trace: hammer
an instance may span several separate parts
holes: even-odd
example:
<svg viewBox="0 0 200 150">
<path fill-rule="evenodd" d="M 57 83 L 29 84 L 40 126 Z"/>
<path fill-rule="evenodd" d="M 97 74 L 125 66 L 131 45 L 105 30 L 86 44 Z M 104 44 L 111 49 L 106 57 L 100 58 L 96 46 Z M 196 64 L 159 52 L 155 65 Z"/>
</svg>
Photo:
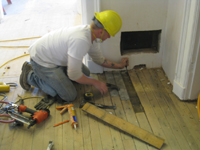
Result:
<svg viewBox="0 0 200 150">
<path fill-rule="evenodd" d="M 113 84 L 107 83 L 106 82 L 107 87 L 111 89 L 114 89 L 119 91 L 121 89 L 119 87 Z"/>
</svg>

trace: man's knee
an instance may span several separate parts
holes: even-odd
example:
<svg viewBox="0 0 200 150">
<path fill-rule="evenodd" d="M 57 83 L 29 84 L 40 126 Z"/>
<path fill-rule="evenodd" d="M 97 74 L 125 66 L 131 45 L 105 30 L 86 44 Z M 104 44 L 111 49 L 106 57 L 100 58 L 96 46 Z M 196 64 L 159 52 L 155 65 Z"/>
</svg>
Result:
<svg viewBox="0 0 200 150">
<path fill-rule="evenodd" d="M 72 95 L 71 93 L 67 99 L 67 101 L 70 101 L 71 102 L 75 100 L 77 96 L 77 91 L 74 91 Z"/>
<path fill-rule="evenodd" d="M 71 102 L 75 100 L 77 96 L 77 91 L 76 90 L 72 90 L 74 91 L 67 92 L 61 95 L 59 95 L 60 99 L 63 101 Z M 58 99 L 59 99 L 59 98 L 58 97 Z"/>
</svg>

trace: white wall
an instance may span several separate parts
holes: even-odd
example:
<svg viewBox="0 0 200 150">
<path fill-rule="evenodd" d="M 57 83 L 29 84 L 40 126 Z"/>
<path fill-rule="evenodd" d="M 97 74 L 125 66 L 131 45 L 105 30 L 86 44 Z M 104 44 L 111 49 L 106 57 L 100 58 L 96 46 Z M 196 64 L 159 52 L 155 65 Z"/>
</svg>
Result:
<svg viewBox="0 0 200 150">
<path fill-rule="evenodd" d="M 200 58 L 200 25 L 200 3 L 197 3 L 196 6 L 198 6 L 199 4 L 199 10 L 198 8 L 199 14 L 195 19 L 197 21 L 197 25 L 196 25 L 197 30 L 194 29 L 195 27 L 193 27 L 193 31 L 194 30 L 196 35 L 192 38 L 191 38 L 194 43 L 194 46 L 193 51 L 189 50 L 191 54 L 191 57 L 189 61 L 188 62 L 189 66 L 188 71 L 188 78 L 186 91 L 185 98 L 186 100 L 190 99 L 191 100 L 197 99 L 200 92 Z M 198 14 L 197 12 L 196 15 Z"/>
<path fill-rule="evenodd" d="M 98 2 L 100 5 L 100 11 L 107 10 L 113 10 L 118 12 L 122 19 L 123 23 L 121 31 L 115 36 L 101 44 L 101 48 L 104 55 L 111 60 L 118 62 L 122 58 L 120 51 L 120 40 L 121 32 L 126 31 L 134 31 L 157 30 L 162 29 L 160 48 L 160 52 L 155 54 L 143 53 L 136 53 L 128 55 L 130 62 L 130 67 L 127 69 L 132 69 L 136 65 L 141 64 L 145 64 L 149 68 L 162 67 L 164 70 L 167 76 L 173 85 L 173 92 L 182 100 L 194 99 L 198 97 L 198 93 L 200 92 L 200 85 L 199 87 L 200 79 L 200 56 L 199 52 L 200 48 L 200 29 L 197 30 L 200 24 L 196 21 L 200 20 L 200 0 L 93 0 L 81 0 L 86 2 L 86 5 L 91 6 L 91 2 Z M 93 15 L 94 8 L 90 7 L 91 14 L 86 14 L 88 17 Z M 102 71 L 102 69 L 96 69 L 96 73 L 100 70 Z M 104 68 L 105 71 L 108 70 Z M 87 22 L 90 23 L 91 21 Z"/>
<path fill-rule="evenodd" d="M 172 48 L 175 48 L 176 45 L 178 45 L 178 49 L 175 49 L 178 54 L 174 55 L 177 57 L 172 56 L 176 53 L 172 52 L 169 56 L 174 58 L 172 61 L 176 60 L 175 71 L 172 70 L 173 66 L 172 67 L 165 62 L 163 63 L 163 67 L 166 73 L 170 80 L 170 81 L 174 80 L 173 83 L 173 91 L 180 99 L 181 100 L 192 100 L 197 98 L 198 97 L 198 93 L 200 90 L 200 86 L 195 85 L 197 81 L 199 83 L 200 80 L 195 79 L 195 74 L 199 72 L 199 68 L 196 68 L 199 57 L 198 58 L 199 48 L 199 42 L 200 38 L 199 27 L 198 21 L 200 16 L 200 1 L 198 0 L 186 0 L 184 1 L 180 1 L 175 5 L 181 6 L 182 12 L 184 12 L 179 15 L 182 19 L 183 20 L 176 21 L 171 24 L 167 21 L 168 25 L 172 27 L 180 27 L 175 24 L 180 22 L 178 21 L 181 21 L 180 36 L 180 38 L 176 36 L 176 39 L 172 40 L 167 36 L 167 38 L 168 42 L 166 47 L 172 44 Z M 173 7 L 175 3 L 171 0 L 170 0 L 169 4 L 169 6 L 171 1 L 171 5 L 174 9 L 170 11 L 172 11 L 177 9 L 177 7 Z M 170 48 L 163 50 L 167 53 Z M 179 12 L 175 11 L 176 14 L 179 14 Z M 193 91 L 194 89 L 195 93 Z"/>
<path fill-rule="evenodd" d="M 161 59 L 165 32 L 164 31 L 166 22 L 167 12 L 167 0 L 112 0 L 101 0 L 101 11 L 106 10 L 113 10 L 115 11 L 121 16 L 122 20 L 122 27 L 120 32 L 114 37 L 112 37 L 104 43 L 100 45 L 104 55 L 109 59 L 113 61 L 119 62 L 121 59 L 121 57 L 129 57 L 129 65 L 128 69 L 132 69 L 135 65 L 144 64 L 146 64 L 147 68 L 150 68 L 161 67 Z M 121 32 L 128 31 L 140 31 L 155 30 L 159 30 L 161 29 L 162 30 L 161 37 L 160 49 L 159 53 L 135 53 L 121 56 L 120 48 L 120 44 Z M 105 68 L 104 68 L 104 70 L 109 70 Z"/>
<path fill-rule="evenodd" d="M 178 52 L 179 47 L 180 43 L 181 35 L 181 31 L 183 23 L 184 9 L 185 0 L 168 0 L 168 8 L 167 15 L 166 28 L 165 33 L 166 33 L 164 43 L 162 59 L 162 66 L 172 84 L 174 79 Z"/>
<path fill-rule="evenodd" d="M 98 6 L 95 4 L 99 3 L 100 11 L 109 10 L 113 10 L 117 12 L 121 16 L 123 24 L 122 25 L 121 31 L 117 34 L 104 42 L 104 43 L 100 44 L 100 47 L 105 57 L 113 61 L 118 62 L 121 60 L 121 57 L 129 57 L 129 65 L 128 69 L 132 69 L 136 65 L 142 64 L 146 64 L 147 68 L 161 67 L 162 63 L 162 54 L 165 38 L 165 29 L 167 14 L 167 9 L 168 5 L 167 4 L 168 0 L 82 0 L 83 8 L 83 13 L 87 12 L 86 13 L 86 17 L 84 14 L 83 20 L 83 24 L 91 24 L 91 19 L 94 14 L 95 8 L 96 10 Z M 126 31 L 137 31 L 158 30 L 162 29 L 159 53 L 135 53 L 121 56 L 120 48 L 121 32 Z M 86 61 L 86 65 L 90 67 L 91 72 L 97 73 L 104 71 L 100 68 L 96 69 L 98 67 L 90 61 Z M 110 69 L 104 68 L 105 71 Z"/>
</svg>

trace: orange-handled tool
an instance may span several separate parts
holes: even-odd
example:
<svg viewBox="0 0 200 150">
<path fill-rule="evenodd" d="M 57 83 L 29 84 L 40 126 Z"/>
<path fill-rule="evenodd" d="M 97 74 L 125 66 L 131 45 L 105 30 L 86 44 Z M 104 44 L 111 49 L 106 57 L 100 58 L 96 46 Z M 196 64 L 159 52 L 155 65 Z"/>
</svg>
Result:
<svg viewBox="0 0 200 150">
<path fill-rule="evenodd" d="M 78 128 L 77 118 L 76 120 L 75 110 L 73 104 L 69 104 L 67 105 L 56 107 L 57 110 L 61 110 L 60 114 L 62 114 L 67 110 L 68 110 L 70 117 L 71 125 L 76 131 L 77 126 Z"/>
<path fill-rule="evenodd" d="M 62 124 L 69 122 L 69 120 L 65 120 L 67 121 L 64 121 L 60 123 L 54 125 L 54 127 L 55 127 Z"/>
</svg>

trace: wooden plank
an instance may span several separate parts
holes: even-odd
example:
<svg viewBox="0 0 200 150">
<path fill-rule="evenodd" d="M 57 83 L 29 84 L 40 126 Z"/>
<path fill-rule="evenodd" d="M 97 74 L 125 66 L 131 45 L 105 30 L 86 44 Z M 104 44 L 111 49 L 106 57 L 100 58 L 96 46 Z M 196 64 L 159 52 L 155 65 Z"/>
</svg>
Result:
<svg viewBox="0 0 200 150">
<path fill-rule="evenodd" d="M 93 118 L 89 117 L 89 123 L 90 131 L 91 141 L 92 149 L 102 150 L 103 149 L 102 145 L 100 132 L 99 128 L 99 124 L 96 118 L 94 116 Z M 94 96 L 98 94 L 100 92 L 96 90 L 94 92 L 92 86 L 86 86 L 90 89 L 86 89 L 86 91 L 88 91 L 92 92 Z M 91 76 L 92 77 L 93 77 L 92 73 Z M 93 100 L 95 99 L 94 97 Z"/>
<path fill-rule="evenodd" d="M 179 113 L 180 113 L 180 116 L 182 120 L 181 120 L 183 124 L 182 125 L 183 131 L 188 133 L 188 138 L 190 138 L 190 139 L 190 142 L 194 144 L 195 145 L 190 145 L 191 147 L 195 147 L 199 149 L 200 147 L 200 134 L 199 136 L 200 131 L 199 127 L 200 123 L 196 123 L 193 117 L 190 117 L 191 115 L 190 111 L 188 109 L 183 103 L 184 102 L 179 102 L 180 100 L 173 94 L 169 94 L 170 97 L 174 103 L 176 108 L 177 108 Z M 191 141 L 191 140 L 195 140 L 193 141 Z"/>
<path fill-rule="evenodd" d="M 112 97 L 112 102 L 115 106 L 116 104 L 115 114 L 116 116 L 124 120 L 128 120 L 127 119 L 124 108 L 123 107 L 122 103 L 123 99 L 122 101 L 119 97 Z M 130 136 L 123 132 L 121 132 L 121 135 L 124 146 L 124 149 L 127 150 L 128 150 L 131 146 L 134 150 L 136 146 L 135 145 L 134 139 Z"/>
<path fill-rule="evenodd" d="M 106 125 L 108 124 L 103 124 L 99 123 L 101 124 L 98 123 L 101 140 L 103 150 L 104 149 L 112 149 L 113 147 L 112 137 L 109 126 Z M 104 106 L 104 102 L 101 94 L 95 87 L 92 87 L 92 88 L 94 95 L 94 102 L 98 104 L 103 104 Z M 97 74 L 93 74 L 92 77 L 98 80 L 99 80 L 98 77 L 98 75 Z"/>
<path fill-rule="evenodd" d="M 55 128 L 52 126 L 54 125 L 58 122 L 54 121 L 56 120 L 56 115 L 55 115 L 57 110 L 56 109 L 56 103 L 54 103 L 54 104 L 50 106 L 49 111 L 50 109 L 50 116 L 46 119 L 44 123 L 45 123 L 44 127 L 43 131 L 44 129 L 43 142 L 43 149 L 47 149 L 48 144 L 49 146 L 49 141 L 53 141 L 54 143 L 54 145 L 58 143 L 55 143 Z M 63 130 L 63 134 L 65 132 L 64 128 Z"/>
<path fill-rule="evenodd" d="M 152 128 L 154 134 L 158 136 L 160 136 L 165 139 L 166 139 L 165 135 L 163 131 L 157 118 L 152 106 L 151 105 L 151 104 L 144 90 L 136 73 L 135 70 L 131 70 L 129 71 L 128 71 L 132 82 L 134 86 L 139 97 L 143 107 L 144 107 L 146 115 Z"/>
<path fill-rule="evenodd" d="M 142 129 L 124 120 L 109 113 L 104 110 L 97 107 L 88 103 L 86 103 L 82 109 L 84 111 L 100 119 L 125 132 L 132 135 L 137 138 L 143 141 L 148 143 L 153 146 L 160 149 L 162 146 L 164 142 L 164 139 L 161 138 L 154 135 L 149 132 Z"/>
<path fill-rule="evenodd" d="M 117 97 L 111 97 L 111 98 L 113 105 L 117 106 L 116 107 L 115 112 L 114 114 L 122 119 L 127 120 L 124 108 L 123 109 L 122 103 L 123 99 L 122 101 L 119 96 Z M 121 136 L 123 143 L 124 148 L 125 150 L 129 150 L 131 146 L 132 149 L 136 149 L 136 146 L 133 138 L 125 133 L 121 132 Z M 116 83 L 118 80 L 122 80 L 120 81 L 123 82 L 122 77 L 121 79 L 116 80 L 116 82 L 114 80 L 112 84 L 118 85 Z M 113 79 L 114 79 L 114 75 L 112 74 L 111 73 L 109 77 Z M 120 77 L 122 76 L 117 76 Z M 121 83 L 123 84 L 125 83 L 123 83 Z"/>
<path fill-rule="evenodd" d="M 171 83 L 170 82 L 162 69 L 152 69 L 151 73 L 152 72 L 156 72 L 157 73 L 160 80 L 162 84 L 167 92 L 167 93 L 172 94 L 172 88 L 173 88 Z M 199 120 L 197 109 L 197 100 L 193 100 L 191 101 L 184 101 L 184 103 L 188 108 L 193 116 L 193 117 L 198 124 Z"/>
<path fill-rule="evenodd" d="M 113 73 L 114 79 L 115 77 L 116 85 L 120 88 L 119 93 L 119 95 L 121 100 L 129 100 L 130 99 L 126 89 L 125 85 L 121 76 L 120 72 L 116 71 L 114 71 Z"/>
<path fill-rule="evenodd" d="M 114 80 L 112 72 L 105 72 L 106 79 L 107 83 L 115 84 L 115 80 Z M 109 90 L 111 97 L 115 97 L 119 96 L 119 94 L 117 90 L 113 90 L 109 89 Z"/>
<path fill-rule="evenodd" d="M 126 121 L 127 121 L 132 124 L 136 126 L 140 127 L 137 119 L 136 116 L 137 113 L 135 114 L 131 104 L 130 100 L 125 100 L 127 101 L 121 101 L 122 103 L 123 108 L 125 112 L 124 116 L 125 115 L 127 119 Z M 149 149 L 147 147 L 147 144 L 143 142 L 142 141 L 137 139 L 138 138 L 133 138 L 135 145 L 136 149 L 138 150 L 140 149 L 145 150 Z"/>
<path fill-rule="evenodd" d="M 199 122 L 196 122 L 193 117 L 190 111 L 187 107 L 184 102 L 179 100 L 175 95 L 170 92 L 170 90 L 164 90 L 168 92 L 168 96 L 166 93 L 165 97 L 168 99 L 167 102 L 170 100 L 171 101 L 173 101 L 167 104 L 170 105 L 171 110 L 175 117 L 175 120 L 176 118 L 178 124 L 189 144 L 188 144 L 191 148 L 192 149 L 199 149 L 200 145 L 199 140 L 199 134 L 196 134 L 200 132 L 199 131 L 198 125 L 199 127 Z M 158 78 L 161 79 L 166 79 L 162 82 L 161 82 L 164 87 L 169 87 L 169 85 L 164 81 L 167 81 L 168 80 L 163 71 L 161 70 L 159 70 L 155 69 L 157 70 L 152 70 L 149 72 L 155 72 L 158 74 Z"/>
<path fill-rule="evenodd" d="M 118 85 L 120 88 L 125 90 L 125 93 L 123 92 L 119 94 L 120 96 L 121 94 L 120 99 L 118 97 L 114 98 L 112 98 L 114 104 L 115 103 L 117 107 L 117 109 L 115 111 L 117 116 L 126 121 L 128 121 L 133 124 L 138 126 L 139 125 L 134 123 L 138 121 L 137 120 L 134 113 L 133 108 L 131 104 L 129 99 L 127 98 L 130 98 L 128 93 L 132 92 L 131 91 L 127 91 L 124 81 L 124 78 L 122 78 L 122 74 L 120 72 L 116 73 L 115 71 L 114 75 L 113 75 L 116 81 L 116 85 L 117 84 L 119 80 L 120 81 Z M 146 143 L 143 142 L 135 138 L 133 138 L 126 134 L 122 134 L 122 137 L 125 149 L 129 149 L 131 146 L 134 149 L 141 149 L 146 150 L 147 148 Z M 129 90 L 132 90 L 130 87 Z M 130 78 L 129 79 L 130 81 Z"/>
<path fill-rule="evenodd" d="M 156 92 L 154 87 L 150 87 L 150 86 L 147 81 L 148 80 L 152 80 L 148 77 L 152 77 L 148 74 L 147 73 L 149 72 L 142 73 L 144 69 L 142 70 L 136 70 L 136 72 L 139 78 L 142 85 L 147 96 L 150 101 L 150 105 L 152 106 L 155 113 L 156 117 L 157 118 L 162 129 L 166 137 L 166 143 L 168 147 L 174 148 L 178 150 L 180 147 L 177 141 L 177 140 L 174 135 L 173 130 L 171 130 L 170 126 L 165 115 L 164 115 L 159 103 L 157 102 L 160 101 L 162 101 L 162 99 L 158 99 L 157 101 L 157 97 L 154 95 L 159 92 L 157 90 Z M 144 75 L 146 75 L 148 79 L 146 79 Z M 154 94 L 154 90 L 155 92 Z"/>
<path fill-rule="evenodd" d="M 75 111 L 78 124 L 77 130 L 76 130 L 71 127 L 71 130 L 73 130 L 74 136 L 74 149 L 77 150 L 84 150 L 83 143 L 83 138 L 82 134 L 83 136 L 82 129 L 81 115 L 81 111 L 82 113 L 81 108 L 79 108 L 80 103 L 83 98 L 84 89 L 83 85 L 80 85 L 76 83 L 74 83 L 77 90 L 78 95 L 77 95 L 76 99 L 72 102 L 74 106 Z"/>
<path fill-rule="evenodd" d="M 193 100 L 195 101 L 189 101 L 185 102 L 186 105 L 190 111 L 194 118 L 196 122 L 199 122 L 200 119 L 198 113 L 197 104 L 197 100 Z"/>
<path fill-rule="evenodd" d="M 150 74 L 148 69 L 143 69 L 142 71 L 138 71 L 138 76 L 141 77 L 145 76 L 145 80 L 143 77 L 141 80 L 142 83 L 145 88 L 146 93 L 148 93 L 148 96 L 151 101 L 152 107 L 153 105 L 157 116 L 166 136 L 168 143 L 171 147 L 178 149 L 183 149 L 185 148 L 190 149 L 186 140 L 183 135 L 177 122 L 174 118 L 174 116 L 171 110 L 166 101 L 167 101 L 166 98 L 165 93 L 162 91 L 163 87 L 160 82 L 158 78 L 155 74 Z M 184 143 L 180 142 L 182 141 L 186 141 Z M 168 102 L 170 101 L 169 99 Z"/>
<path fill-rule="evenodd" d="M 63 139 L 62 141 L 63 137 L 63 125 L 59 125 L 61 126 L 57 126 L 53 129 L 56 129 L 54 130 L 55 134 L 55 138 L 56 137 L 53 142 L 54 142 L 54 148 L 57 149 L 63 149 Z M 59 123 L 63 121 L 62 116 L 60 113 L 61 112 L 56 110 L 55 116 L 53 117 L 56 117 L 55 120 L 56 123 L 55 124 Z M 56 107 L 62 106 L 61 104 L 57 103 L 56 102 Z M 69 114 L 65 114 L 63 115 L 67 115 Z M 70 128 L 69 130 L 71 130 Z"/>
<path fill-rule="evenodd" d="M 166 92 L 168 93 L 172 93 L 172 85 L 164 72 L 163 69 L 159 68 L 155 68 L 157 69 L 152 69 L 149 71 L 153 71 L 157 73 L 160 81 L 163 85 Z"/>
<path fill-rule="evenodd" d="M 184 116 L 185 116 L 189 115 L 191 119 L 192 117 L 192 116 L 188 109 L 185 109 L 188 111 L 186 111 L 181 107 L 176 107 L 176 105 L 179 105 L 180 101 L 173 102 L 173 99 L 169 96 L 172 94 L 173 96 L 172 90 L 172 86 L 173 85 L 169 84 L 169 81 L 166 76 L 163 70 L 161 69 L 151 69 L 150 72 L 151 74 L 155 74 L 156 78 L 160 80 L 159 84 L 155 80 L 155 84 L 159 85 L 160 88 L 159 88 L 162 93 L 163 93 L 164 97 L 165 100 L 170 109 L 173 114 L 174 118 L 174 119 L 169 121 L 172 125 L 175 119 L 176 121 L 176 125 L 172 127 L 174 127 L 174 132 L 176 132 L 177 139 L 178 139 L 180 144 L 182 148 L 192 149 L 196 149 L 198 146 L 196 142 L 195 144 L 195 139 L 192 137 L 190 132 L 186 126 L 185 122 L 184 122 L 183 118 L 179 112 L 179 108 L 181 112 L 182 111 L 184 110 Z M 180 133 L 177 133 L 181 131 L 182 132 L 182 136 Z M 161 84 L 163 85 L 161 87 L 160 83 Z M 194 144 L 191 144 L 192 143 Z M 189 147 L 191 148 L 188 148 Z"/>
<path fill-rule="evenodd" d="M 123 150 L 124 148 L 122 138 L 120 132 L 114 129 L 109 127 L 113 144 L 113 148 L 116 150 Z M 111 98 L 109 94 L 110 93 L 107 93 L 103 95 L 103 98 L 104 104 L 109 106 L 113 105 Z M 106 78 L 103 74 L 99 74 L 98 77 L 99 80 L 103 82 L 106 82 Z M 108 112 L 112 114 L 115 114 L 115 111 L 112 109 L 107 109 Z M 112 76 L 111 77 L 112 79 Z"/>
<path fill-rule="evenodd" d="M 131 81 L 127 71 L 122 71 L 120 72 L 122 77 L 127 90 L 127 92 L 129 96 L 130 100 L 132 104 L 132 106 L 134 110 L 135 113 L 142 112 L 144 112 L 144 110 L 142 106 L 139 98 L 137 94 Z"/>
<path fill-rule="evenodd" d="M 136 118 L 137 116 L 138 123 L 140 126 L 140 127 L 149 132 L 152 133 L 152 130 L 147 118 L 144 112 L 138 112 L 140 113 L 136 113 Z M 148 149 L 151 150 L 155 150 L 156 148 L 149 145 L 148 144 Z"/>
<path fill-rule="evenodd" d="M 83 146 L 85 150 L 92 150 L 92 143 L 91 136 L 90 127 L 88 115 L 85 115 L 85 112 L 81 111 L 81 116 L 80 120 L 81 118 L 82 128 L 82 132 L 83 142 Z M 87 92 L 91 92 L 91 86 L 87 85 L 84 85 L 84 91 Z M 80 94 L 82 94 L 82 98 L 84 99 L 83 97 L 83 93 Z"/>
</svg>

